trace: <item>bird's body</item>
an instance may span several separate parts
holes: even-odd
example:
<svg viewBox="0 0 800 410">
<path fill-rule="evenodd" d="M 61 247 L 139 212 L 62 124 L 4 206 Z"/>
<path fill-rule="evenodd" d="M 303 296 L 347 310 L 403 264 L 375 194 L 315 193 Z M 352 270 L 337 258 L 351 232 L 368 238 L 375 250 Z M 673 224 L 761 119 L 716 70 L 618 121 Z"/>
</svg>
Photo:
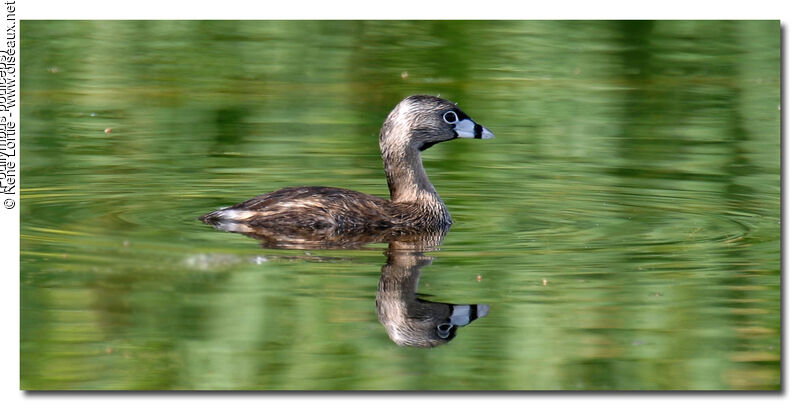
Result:
<svg viewBox="0 0 800 410">
<path fill-rule="evenodd" d="M 339 232 L 361 232 L 392 228 L 405 228 L 424 229 L 446 227 L 452 223 L 448 210 L 429 180 L 422 165 L 421 152 L 437 143 L 458 138 L 493 138 L 493 133 L 474 122 L 453 103 L 437 97 L 417 95 L 405 98 L 392 111 L 381 129 L 380 144 L 391 200 L 347 189 L 312 186 L 285 188 L 259 196 L 233 206 L 212 212 L 199 218 L 205 222 L 216 225 L 242 224 L 273 229 L 310 230 L 329 230 Z"/>
</svg>

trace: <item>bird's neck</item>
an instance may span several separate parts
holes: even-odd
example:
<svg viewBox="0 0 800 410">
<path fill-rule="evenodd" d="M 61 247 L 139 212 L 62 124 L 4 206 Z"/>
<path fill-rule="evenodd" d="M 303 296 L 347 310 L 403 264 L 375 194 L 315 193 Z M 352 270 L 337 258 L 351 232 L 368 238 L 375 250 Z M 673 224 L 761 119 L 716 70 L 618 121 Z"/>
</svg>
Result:
<svg viewBox="0 0 800 410">
<path fill-rule="evenodd" d="M 392 202 L 401 203 L 412 203 L 427 206 L 444 207 L 443 203 L 429 179 L 424 169 L 420 151 L 414 147 L 390 147 L 382 147 L 382 152 L 387 180 Z"/>
</svg>

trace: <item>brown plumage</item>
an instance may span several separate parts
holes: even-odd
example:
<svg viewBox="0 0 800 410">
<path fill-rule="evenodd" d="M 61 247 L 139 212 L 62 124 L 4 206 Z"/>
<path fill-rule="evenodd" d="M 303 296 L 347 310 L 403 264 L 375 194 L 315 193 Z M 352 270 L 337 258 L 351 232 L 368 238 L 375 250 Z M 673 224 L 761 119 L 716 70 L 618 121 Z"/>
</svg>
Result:
<svg viewBox="0 0 800 410">
<path fill-rule="evenodd" d="M 346 189 L 314 186 L 286 188 L 262 195 L 236 205 L 203 215 L 200 219 L 221 229 L 243 232 L 261 227 L 276 230 L 320 230 L 336 234 L 380 231 L 386 229 L 447 227 L 452 221 L 445 205 L 428 179 L 422 164 L 421 152 L 435 144 L 457 138 L 493 138 L 493 133 L 473 121 L 452 102 L 434 96 L 416 95 L 405 98 L 391 111 L 381 129 L 380 144 L 391 200 Z M 247 225 L 247 229 L 236 225 Z"/>
</svg>

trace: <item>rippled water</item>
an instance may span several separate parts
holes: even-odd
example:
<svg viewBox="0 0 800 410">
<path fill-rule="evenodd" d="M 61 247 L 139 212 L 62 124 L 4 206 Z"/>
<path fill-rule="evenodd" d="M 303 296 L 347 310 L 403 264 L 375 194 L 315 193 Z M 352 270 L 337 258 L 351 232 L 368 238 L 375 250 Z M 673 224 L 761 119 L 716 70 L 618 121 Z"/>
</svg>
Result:
<svg viewBox="0 0 800 410">
<path fill-rule="evenodd" d="M 21 385 L 29 389 L 780 389 L 780 38 L 778 22 L 70 22 L 26 21 L 22 22 L 22 92 Z M 385 242 L 349 250 L 268 249 L 246 236 L 214 230 L 195 219 L 208 211 L 292 184 L 337 186 L 388 196 L 376 138 L 384 117 L 401 98 L 418 92 L 450 98 L 498 136 L 490 141 L 458 140 L 425 151 L 425 168 L 456 222 L 439 245 L 421 252 L 388 252 Z M 436 348 L 400 347 L 391 340 L 375 307 L 381 273 L 419 275 L 418 298 L 426 303 L 487 305 L 490 313 L 459 329 L 456 338 Z"/>
</svg>

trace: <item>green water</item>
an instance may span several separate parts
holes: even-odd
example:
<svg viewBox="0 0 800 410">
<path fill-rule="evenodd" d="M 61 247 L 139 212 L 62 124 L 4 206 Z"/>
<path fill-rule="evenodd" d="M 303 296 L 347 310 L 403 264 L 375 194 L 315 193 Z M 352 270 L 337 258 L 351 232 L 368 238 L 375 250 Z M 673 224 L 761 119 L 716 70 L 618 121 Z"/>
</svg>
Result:
<svg viewBox="0 0 800 410">
<path fill-rule="evenodd" d="M 775 389 L 781 387 L 780 248 L 780 33 L 779 22 L 168 22 L 21 22 L 21 385 L 22 389 Z M 440 144 L 424 153 L 427 172 L 456 222 L 438 247 L 413 258 L 432 258 L 419 279 L 419 298 L 434 302 L 489 305 L 489 314 L 460 329 L 452 342 L 435 348 L 400 347 L 391 340 L 376 313 L 378 281 L 387 262 L 386 243 L 353 250 L 268 250 L 247 236 L 218 231 L 195 220 L 204 213 L 288 185 L 327 185 L 388 196 L 376 138 L 385 116 L 402 97 L 417 93 L 440 95 L 453 101 L 497 136 L 489 141 L 461 140 Z"/>
</svg>

